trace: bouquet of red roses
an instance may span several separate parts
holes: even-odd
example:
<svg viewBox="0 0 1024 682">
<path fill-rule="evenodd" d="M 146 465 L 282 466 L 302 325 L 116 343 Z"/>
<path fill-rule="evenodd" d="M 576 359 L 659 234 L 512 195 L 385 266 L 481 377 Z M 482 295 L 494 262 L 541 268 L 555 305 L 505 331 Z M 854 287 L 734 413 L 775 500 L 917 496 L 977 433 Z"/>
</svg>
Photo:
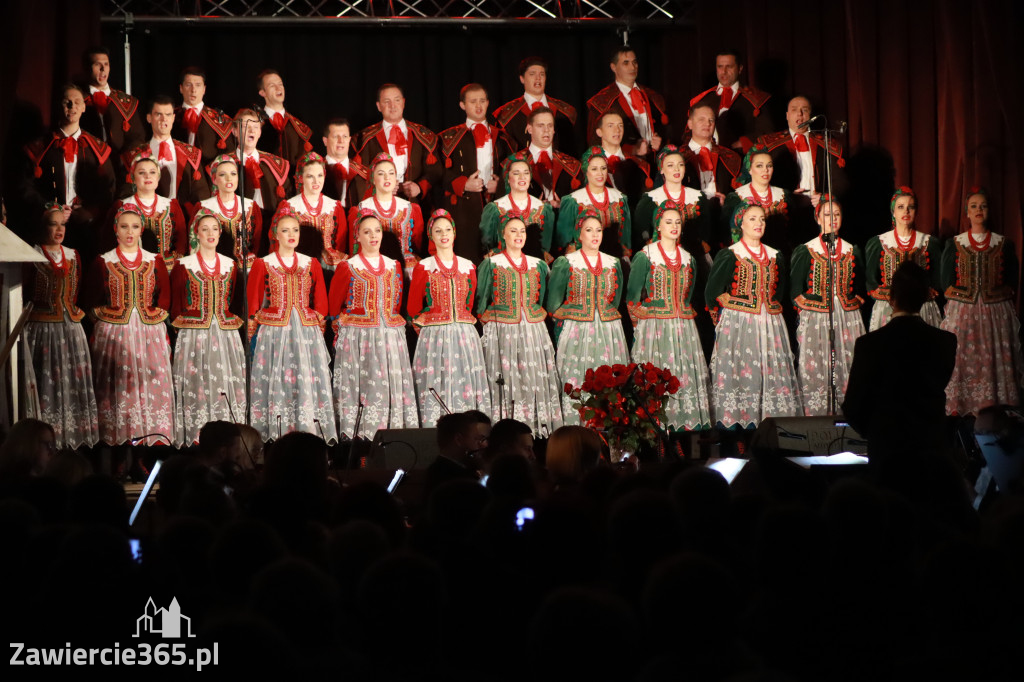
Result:
<svg viewBox="0 0 1024 682">
<path fill-rule="evenodd" d="M 564 389 L 567 395 L 574 400 L 573 406 L 579 410 L 584 425 L 605 432 L 611 445 L 625 452 L 635 453 L 642 441 L 655 446 L 659 435 L 652 422 L 662 423 L 665 416 L 665 408 L 670 396 L 679 390 L 680 382 L 668 369 L 659 368 L 650 363 L 631 364 L 604 365 L 595 369 L 587 369 L 582 387 L 575 387 L 566 382 Z"/>
</svg>

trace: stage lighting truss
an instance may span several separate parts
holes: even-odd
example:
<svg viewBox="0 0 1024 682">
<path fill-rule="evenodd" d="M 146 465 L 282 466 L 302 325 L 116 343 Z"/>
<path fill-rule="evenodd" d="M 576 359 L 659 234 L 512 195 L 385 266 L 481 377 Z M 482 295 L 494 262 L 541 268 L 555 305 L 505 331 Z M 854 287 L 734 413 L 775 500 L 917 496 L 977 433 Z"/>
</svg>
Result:
<svg viewBox="0 0 1024 682">
<path fill-rule="evenodd" d="M 348 18 L 363 20 L 462 20 L 471 19 L 494 20 L 530 19 L 554 22 L 588 20 L 623 22 L 692 21 L 696 0 L 352 0 L 106 0 L 103 10 L 106 20 L 193 19 L 212 17 L 232 18 L 283 19 Z"/>
</svg>

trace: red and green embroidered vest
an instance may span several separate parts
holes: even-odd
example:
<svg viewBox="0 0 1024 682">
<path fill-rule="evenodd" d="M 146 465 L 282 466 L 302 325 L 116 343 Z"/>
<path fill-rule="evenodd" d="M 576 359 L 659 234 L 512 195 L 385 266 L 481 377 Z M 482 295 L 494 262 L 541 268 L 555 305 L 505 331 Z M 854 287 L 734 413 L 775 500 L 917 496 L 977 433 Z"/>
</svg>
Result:
<svg viewBox="0 0 1024 682">
<path fill-rule="evenodd" d="M 49 262 L 35 264 L 36 274 L 31 299 L 35 305 L 29 319 L 34 322 L 63 322 L 65 310 L 69 319 L 74 322 L 80 322 L 85 314 L 76 303 L 81 277 L 79 263 L 72 249 L 62 247 L 66 267 L 59 270 L 54 268 Z"/>
<path fill-rule="evenodd" d="M 494 266 L 493 274 L 491 303 L 480 317 L 482 322 L 496 322 L 506 324 L 517 324 L 524 320 L 531 323 L 542 322 L 546 317 L 546 313 L 540 303 L 541 289 L 541 273 L 539 269 L 539 259 L 527 256 L 528 268 L 525 273 L 520 273 L 508 264 L 503 253 L 489 258 Z M 499 265 L 499 261 L 504 261 L 504 265 Z"/>
<path fill-rule="evenodd" d="M 808 275 L 807 287 L 804 293 L 798 296 L 794 301 L 799 309 L 827 313 L 829 309 L 826 292 L 829 265 L 827 255 L 808 246 L 808 252 L 811 257 L 811 265 Z M 834 275 L 837 285 L 834 290 L 842 309 L 846 311 L 857 310 L 863 303 L 861 297 L 854 294 L 854 268 L 855 264 L 852 247 L 848 242 L 840 240 L 842 247 L 842 254 L 835 263 Z"/>
<path fill-rule="evenodd" d="M 456 258 L 456 265 L 463 265 L 455 275 L 450 277 L 442 273 L 436 266 L 435 256 L 421 261 L 420 266 L 428 270 L 428 281 L 425 292 L 424 308 L 414 321 L 417 326 L 436 326 L 454 323 L 475 324 L 476 319 L 471 311 L 473 305 L 470 272 L 463 272 L 465 265 L 473 266 L 465 259 Z"/>
<path fill-rule="evenodd" d="M 209 329 L 215 320 L 221 330 L 238 330 L 243 324 L 243 320 L 229 311 L 232 294 L 231 277 L 233 264 L 226 256 L 220 259 L 221 273 L 216 277 L 212 277 L 201 271 L 197 258 L 194 254 L 180 260 L 178 266 L 183 268 L 186 275 L 186 311 L 172 321 L 172 326 L 181 329 Z"/>
<path fill-rule="evenodd" d="M 602 269 L 598 276 L 591 272 L 583 260 L 581 251 L 565 256 L 571 266 L 565 301 L 551 316 L 556 320 L 594 321 L 596 315 L 603 321 L 620 320 L 621 316 L 614 304 L 618 285 L 615 266 L 617 259 L 605 255 L 601 255 Z"/>
<path fill-rule="evenodd" d="M 296 253 L 296 269 L 291 272 L 284 270 L 277 261 L 276 255 L 272 254 L 263 258 L 266 271 L 266 288 L 268 304 L 257 311 L 253 319 L 260 325 L 287 326 L 290 321 L 291 309 L 297 310 L 302 326 L 321 326 L 322 316 L 309 305 L 312 290 L 311 259 L 307 256 Z"/>
<path fill-rule="evenodd" d="M 385 269 L 383 274 L 376 276 L 364 268 L 357 258 L 348 261 L 351 278 L 347 300 L 337 318 L 337 324 L 341 326 L 370 327 L 402 327 L 406 323 L 400 312 L 402 289 L 402 276 L 395 266 L 395 261 L 381 255 L 381 264 Z"/>
<path fill-rule="evenodd" d="M 777 299 L 778 275 L 777 250 L 762 244 L 768 256 L 768 261 L 762 264 L 748 257 L 742 257 L 738 250 L 744 248 L 743 242 L 738 242 L 731 247 L 736 258 L 736 262 L 731 289 L 717 297 L 717 302 L 725 308 L 747 313 L 758 314 L 763 305 L 769 314 L 777 315 L 782 313 L 782 305 Z"/>
<path fill-rule="evenodd" d="M 113 324 L 127 324 L 133 310 L 137 310 L 142 322 L 149 325 L 159 324 L 168 317 L 167 311 L 153 306 L 157 287 L 156 276 L 155 255 L 141 250 L 143 257 L 143 263 L 132 271 L 121 264 L 115 252 L 111 259 L 110 253 L 102 257 L 107 269 L 107 286 L 110 304 L 94 308 L 93 312 L 97 320 Z"/>
<path fill-rule="evenodd" d="M 1013 299 L 1013 289 L 1004 283 L 1003 274 L 1003 236 L 993 233 L 988 248 L 979 252 L 971 246 L 966 232 L 955 237 L 956 253 L 956 282 L 947 288 L 945 294 L 947 299 L 968 303 L 975 303 L 980 295 L 983 303 L 994 303 Z"/>
</svg>

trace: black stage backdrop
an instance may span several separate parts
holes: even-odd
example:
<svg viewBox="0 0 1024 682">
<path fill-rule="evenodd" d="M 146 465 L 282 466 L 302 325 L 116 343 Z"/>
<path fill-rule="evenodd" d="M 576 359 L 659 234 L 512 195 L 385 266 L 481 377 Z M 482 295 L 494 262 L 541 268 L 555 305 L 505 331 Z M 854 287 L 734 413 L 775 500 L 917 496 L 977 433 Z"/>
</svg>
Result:
<svg viewBox="0 0 1024 682">
<path fill-rule="evenodd" d="M 858 244 L 889 227 L 888 199 L 895 184 L 913 185 L 919 196 L 918 228 L 947 237 L 961 230 L 964 191 L 977 183 L 991 189 L 994 227 L 1021 245 L 1024 64 L 1019 49 L 1024 3 L 1002 0 L 916 2 L 912 0 L 841 0 L 817 3 L 789 0 L 769 3 L 740 0 L 730 3 L 702 3 L 693 26 L 646 26 L 628 34 L 641 62 L 640 81 L 666 94 L 676 137 L 682 133 L 688 99 L 713 83 L 714 52 L 725 44 L 746 52 L 746 80 L 771 93 L 776 127 L 782 127 L 785 101 L 796 92 L 810 97 L 817 113 L 851 122 L 846 144 L 851 192 L 847 195 L 844 235 Z M 376 86 L 394 80 L 405 87 L 408 118 L 440 130 L 464 120 L 457 103 L 459 87 L 474 80 L 489 88 L 492 108 L 522 93 L 515 68 L 522 57 L 537 53 L 550 61 L 548 92 L 575 105 L 585 118 L 585 100 L 611 80 L 607 53 L 623 39 L 613 26 L 585 21 L 556 28 L 521 19 L 498 26 L 471 22 L 355 25 L 342 19 L 257 26 L 209 20 L 175 23 L 139 23 L 133 33 L 133 93 L 145 100 L 162 92 L 176 97 L 179 69 L 193 63 L 208 70 L 208 103 L 231 111 L 257 101 L 255 76 L 262 68 L 277 67 L 285 81 L 288 108 L 318 131 L 329 116 L 347 116 L 357 129 L 378 119 L 374 105 Z M 51 90 L 68 75 L 76 74 L 79 51 L 101 37 L 112 50 L 113 86 L 123 86 L 120 25 L 99 23 L 100 0 L 59 0 L 53 3 L 5 3 L 0 29 L 3 85 L 17 87 L 15 103 L 5 97 L 0 115 L 0 141 L 7 170 L 27 139 L 49 121 Z"/>
</svg>

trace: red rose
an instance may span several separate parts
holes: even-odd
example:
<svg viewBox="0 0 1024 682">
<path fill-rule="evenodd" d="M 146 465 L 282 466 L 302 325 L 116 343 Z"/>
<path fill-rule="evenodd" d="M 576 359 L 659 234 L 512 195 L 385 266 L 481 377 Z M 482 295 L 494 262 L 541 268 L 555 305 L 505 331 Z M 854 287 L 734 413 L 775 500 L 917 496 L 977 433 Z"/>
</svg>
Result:
<svg viewBox="0 0 1024 682">
<path fill-rule="evenodd" d="M 568 382 L 564 384 L 564 388 L 563 389 L 566 394 L 571 395 L 574 389 L 574 387 Z"/>
<path fill-rule="evenodd" d="M 593 380 L 595 373 L 593 369 L 592 368 L 588 368 L 585 373 L 585 381 L 589 382 Z"/>
<path fill-rule="evenodd" d="M 672 377 L 669 382 L 668 391 L 673 394 L 677 392 L 680 386 L 680 382 L 678 378 Z"/>
</svg>

